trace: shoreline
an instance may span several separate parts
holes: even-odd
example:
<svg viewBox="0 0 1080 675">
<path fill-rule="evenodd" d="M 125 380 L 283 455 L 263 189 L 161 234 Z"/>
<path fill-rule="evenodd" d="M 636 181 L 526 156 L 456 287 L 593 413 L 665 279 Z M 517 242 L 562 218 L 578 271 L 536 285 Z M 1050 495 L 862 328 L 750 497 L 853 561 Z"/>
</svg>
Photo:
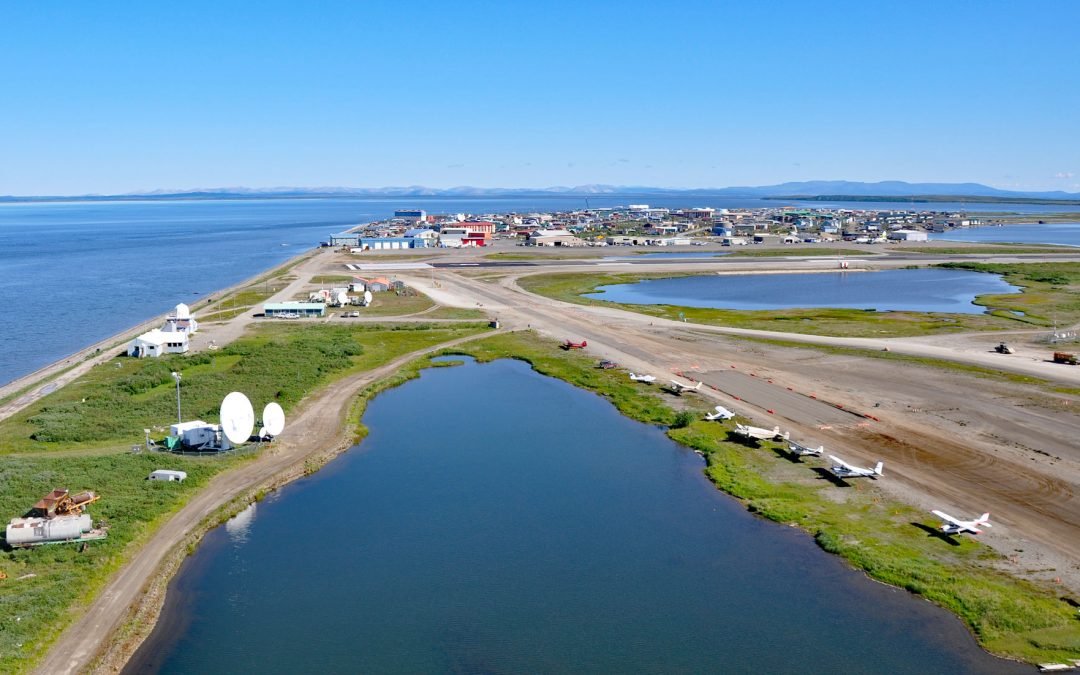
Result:
<svg viewBox="0 0 1080 675">
<path fill-rule="evenodd" d="M 160 324 L 168 316 L 167 312 L 150 318 L 76 351 L 34 371 L 0 386 L 0 419 L 4 419 L 17 412 L 34 401 L 65 385 L 92 366 L 114 356 L 114 351 L 124 343 Z M 244 287 L 251 285 L 266 276 L 285 271 L 321 249 L 313 247 L 227 287 L 208 293 L 189 304 L 193 307 L 200 302 L 209 301 L 199 310 L 205 312 Z M 65 375 L 70 375 L 45 391 L 48 385 Z M 29 391 L 40 385 L 47 385 L 35 392 Z"/>
</svg>

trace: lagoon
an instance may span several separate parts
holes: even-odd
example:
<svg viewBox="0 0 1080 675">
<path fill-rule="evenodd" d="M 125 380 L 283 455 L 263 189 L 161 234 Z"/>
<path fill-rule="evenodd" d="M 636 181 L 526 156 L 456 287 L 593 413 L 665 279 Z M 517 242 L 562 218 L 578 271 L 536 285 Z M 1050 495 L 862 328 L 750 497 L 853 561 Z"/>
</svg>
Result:
<svg viewBox="0 0 1080 675">
<path fill-rule="evenodd" d="M 756 310 L 806 308 L 836 308 L 983 314 L 985 308 L 971 303 L 977 295 L 1015 293 L 1021 290 L 1006 282 L 998 275 L 960 270 L 929 268 L 925 269 L 851 272 L 710 275 L 641 280 L 634 283 L 601 286 L 583 297 L 626 304 L 665 305 L 742 310 Z"/>
<path fill-rule="evenodd" d="M 705 480 L 700 458 L 667 438 L 662 430 L 624 418 L 605 399 L 535 373 L 524 363 L 506 360 L 424 371 L 419 379 L 377 396 L 363 416 L 370 436 L 316 474 L 286 486 L 232 522 L 211 532 L 172 582 L 162 618 L 125 673 L 460 672 L 1009 673 L 1031 670 L 984 654 L 956 618 L 906 593 L 871 581 L 816 547 L 805 533 L 756 518 Z"/>
</svg>

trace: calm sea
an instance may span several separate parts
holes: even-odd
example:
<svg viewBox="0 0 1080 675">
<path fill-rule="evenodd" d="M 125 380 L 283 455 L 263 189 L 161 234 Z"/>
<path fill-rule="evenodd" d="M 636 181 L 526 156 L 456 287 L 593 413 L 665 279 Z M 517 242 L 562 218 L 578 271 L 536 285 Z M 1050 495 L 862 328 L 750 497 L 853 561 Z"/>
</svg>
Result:
<svg viewBox="0 0 1080 675">
<path fill-rule="evenodd" d="M 1024 224 L 961 229 L 939 234 L 933 234 L 929 237 L 934 240 L 999 243 L 1038 243 L 1064 245 L 1080 247 L 1080 223 L 1048 223 L 1044 224 Z"/>
<path fill-rule="evenodd" d="M 212 200 L 40 203 L 0 203 L 0 386 L 158 314 L 252 276 L 303 251 L 348 226 L 388 216 L 397 208 L 420 207 L 434 213 L 488 213 L 562 210 L 585 207 L 608 207 L 644 201 L 656 206 L 711 206 L 717 208 L 776 207 L 784 202 L 743 199 L 692 197 L 667 198 L 620 196 L 587 197 L 546 197 L 475 199 L 432 198 Z M 993 205 L 938 204 L 914 208 L 994 210 Z M 855 208 L 912 208 L 912 204 L 859 204 L 844 205 Z M 1052 207 L 1010 206 L 1010 210 L 1056 210 Z"/>
<path fill-rule="evenodd" d="M 211 533 L 171 583 L 162 619 L 126 670 L 130 673 L 1022 673 L 1031 669 L 993 658 L 981 651 L 956 618 L 902 591 L 875 583 L 823 551 L 805 533 L 754 517 L 706 481 L 699 457 L 667 439 L 662 430 L 627 419 L 602 398 L 533 372 L 522 362 L 507 361 L 428 370 L 419 379 L 377 396 L 363 418 L 371 433 L 363 442 L 310 477 L 290 484 L 235 520 Z"/>
</svg>

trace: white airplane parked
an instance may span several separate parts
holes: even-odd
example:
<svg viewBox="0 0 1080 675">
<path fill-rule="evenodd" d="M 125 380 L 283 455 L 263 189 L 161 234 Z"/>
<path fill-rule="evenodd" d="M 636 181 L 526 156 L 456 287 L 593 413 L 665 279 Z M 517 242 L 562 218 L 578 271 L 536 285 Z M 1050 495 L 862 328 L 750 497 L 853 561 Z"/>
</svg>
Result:
<svg viewBox="0 0 1080 675">
<path fill-rule="evenodd" d="M 671 380 L 671 388 L 673 392 L 678 395 L 688 391 L 695 391 L 700 389 L 703 383 L 700 381 L 694 386 L 684 384 L 674 380 Z"/>
<path fill-rule="evenodd" d="M 630 372 L 629 375 L 630 379 L 635 382 L 639 382 L 647 384 L 651 384 L 656 381 L 656 376 L 644 374 L 641 375 Z"/>
<path fill-rule="evenodd" d="M 883 462 L 878 462 L 874 468 L 863 468 L 854 466 L 835 456 L 829 454 L 829 458 L 837 464 L 830 468 L 833 474 L 840 478 L 846 478 L 867 477 L 875 479 L 879 476 L 882 476 Z"/>
<path fill-rule="evenodd" d="M 771 430 L 752 426 L 747 426 L 736 423 L 736 433 L 746 437 L 761 440 L 765 440 L 780 439 L 787 440 L 791 432 L 781 433 L 779 427 L 775 427 Z"/>
<path fill-rule="evenodd" d="M 717 421 L 715 420 L 725 421 L 734 418 L 734 413 L 721 406 L 715 406 L 715 413 L 705 414 L 705 419 L 709 421 Z"/>
<path fill-rule="evenodd" d="M 822 456 L 824 449 L 822 445 L 817 448 L 811 448 L 793 441 L 789 443 L 789 450 L 793 455 L 800 456 Z"/>
<path fill-rule="evenodd" d="M 978 527 L 983 526 L 988 527 L 992 526 L 989 520 L 990 513 L 984 513 L 977 519 L 969 521 L 965 521 L 957 519 L 941 511 L 933 510 L 932 513 L 945 521 L 940 527 L 941 531 L 947 534 L 956 534 L 966 532 L 970 532 L 974 534 L 980 534 L 981 532 Z"/>
</svg>

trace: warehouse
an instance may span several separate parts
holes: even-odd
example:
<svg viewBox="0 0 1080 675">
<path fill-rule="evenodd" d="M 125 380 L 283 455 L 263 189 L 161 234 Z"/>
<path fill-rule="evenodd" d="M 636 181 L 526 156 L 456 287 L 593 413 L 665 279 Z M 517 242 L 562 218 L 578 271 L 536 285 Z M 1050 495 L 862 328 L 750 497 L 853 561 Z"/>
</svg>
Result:
<svg viewBox="0 0 1080 675">
<path fill-rule="evenodd" d="M 288 301 L 277 303 L 268 303 L 264 304 L 263 312 L 266 317 L 289 318 L 314 317 L 323 317 L 325 314 L 325 305 L 320 303 Z"/>
</svg>

